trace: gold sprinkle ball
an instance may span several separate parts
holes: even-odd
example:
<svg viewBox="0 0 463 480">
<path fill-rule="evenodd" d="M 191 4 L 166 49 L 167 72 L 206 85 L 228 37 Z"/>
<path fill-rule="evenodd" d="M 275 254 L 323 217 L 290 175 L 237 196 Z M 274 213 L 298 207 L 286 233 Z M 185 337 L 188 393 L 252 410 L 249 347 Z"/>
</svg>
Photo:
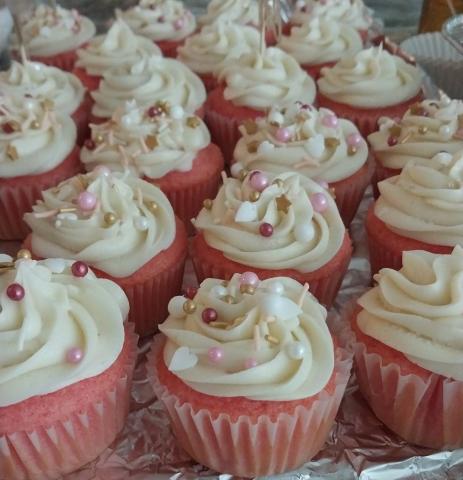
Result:
<svg viewBox="0 0 463 480">
<path fill-rule="evenodd" d="M 115 224 L 117 220 L 117 218 L 115 214 L 111 212 L 107 212 L 104 216 L 104 221 L 107 226 L 111 226 Z"/>
<path fill-rule="evenodd" d="M 419 126 L 418 131 L 421 134 L 426 134 L 428 131 L 428 127 L 423 125 L 421 126 Z"/>
<path fill-rule="evenodd" d="M 27 249 L 20 249 L 17 253 L 16 257 L 18 258 L 16 259 L 31 259 L 32 257 L 31 252 Z"/>
<path fill-rule="evenodd" d="M 235 298 L 231 295 L 225 295 L 222 299 L 225 303 L 230 304 L 234 304 L 235 302 Z"/>
<path fill-rule="evenodd" d="M 355 146 L 351 146 L 351 144 L 348 148 L 348 155 L 351 156 L 357 153 L 357 148 Z"/>
<path fill-rule="evenodd" d="M 244 181 L 247 175 L 248 175 L 248 171 L 244 169 L 240 170 L 240 171 L 238 175 L 238 179 L 241 181 Z"/>
<path fill-rule="evenodd" d="M 184 304 L 183 305 L 183 309 L 186 314 L 191 314 L 195 312 L 197 307 L 194 301 L 190 300 L 186 300 Z"/>
<path fill-rule="evenodd" d="M 246 284 L 242 284 L 241 286 L 240 284 L 240 292 L 243 294 L 247 294 L 252 295 L 254 294 L 256 289 L 255 288 L 254 286 Z"/>
<path fill-rule="evenodd" d="M 148 209 L 151 213 L 155 213 L 157 212 L 159 208 L 158 204 L 154 201 L 149 201 L 145 203 Z"/>
<path fill-rule="evenodd" d="M 249 197 L 251 202 L 255 202 L 259 200 L 261 195 L 260 192 L 256 191 L 252 191 L 254 192 L 251 192 Z"/>
<path fill-rule="evenodd" d="M 213 205 L 213 201 L 210 199 L 205 199 L 203 202 L 203 207 L 208 210 L 211 210 Z"/>
</svg>

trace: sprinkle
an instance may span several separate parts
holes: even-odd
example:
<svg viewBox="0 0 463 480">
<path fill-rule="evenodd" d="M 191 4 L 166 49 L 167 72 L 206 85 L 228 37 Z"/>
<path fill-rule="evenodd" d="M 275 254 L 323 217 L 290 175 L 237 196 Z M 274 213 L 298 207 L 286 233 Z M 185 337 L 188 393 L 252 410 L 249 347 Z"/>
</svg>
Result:
<svg viewBox="0 0 463 480">
<path fill-rule="evenodd" d="M 49 110 L 54 108 L 54 102 L 50 99 L 47 98 L 42 101 L 42 107 L 45 109 Z"/>
<path fill-rule="evenodd" d="M 256 153 L 258 149 L 259 145 L 259 142 L 257 141 L 251 141 L 247 146 L 248 153 Z"/>
<path fill-rule="evenodd" d="M 145 139 L 146 146 L 151 150 L 152 150 L 158 146 L 159 144 L 157 137 L 154 135 L 148 135 Z"/>
<path fill-rule="evenodd" d="M 405 143 L 411 138 L 412 134 L 413 133 L 409 132 L 400 140 L 400 144 L 404 144 Z"/>
<path fill-rule="evenodd" d="M 222 171 L 221 174 L 222 182 L 225 184 L 226 183 L 228 179 L 227 175 L 225 171 Z"/>
<path fill-rule="evenodd" d="M 272 315 L 269 315 L 265 317 L 264 320 L 267 323 L 272 323 L 276 322 L 277 318 L 276 317 Z"/>
<path fill-rule="evenodd" d="M 266 341 L 273 345 L 279 345 L 280 342 L 279 341 L 276 337 L 274 337 L 271 335 L 265 335 L 265 337 L 264 337 Z"/>
<path fill-rule="evenodd" d="M 59 212 L 59 210 L 49 210 L 51 211 L 39 212 L 34 212 L 33 214 L 34 218 L 42 219 L 43 218 L 49 218 L 54 216 L 58 214 Z"/>
<path fill-rule="evenodd" d="M 261 340 L 259 327 L 256 324 L 254 327 L 254 332 L 253 337 L 255 350 L 258 351 L 260 350 L 260 342 Z"/>
<path fill-rule="evenodd" d="M 338 147 L 340 144 L 340 140 L 334 137 L 328 137 L 326 138 L 325 139 L 325 147 L 334 149 Z"/>
<path fill-rule="evenodd" d="M 226 322 L 220 321 L 214 321 L 209 323 L 210 326 L 220 328 L 225 328 L 229 326 L 230 324 Z"/>
<path fill-rule="evenodd" d="M 247 134 L 249 135 L 253 135 L 257 133 L 258 129 L 258 127 L 255 121 L 253 120 L 247 119 L 243 124 Z"/>
<path fill-rule="evenodd" d="M 200 124 L 201 123 L 200 121 L 197 117 L 193 116 L 189 117 L 188 117 L 186 121 L 186 125 L 190 128 L 197 128 Z"/>
<path fill-rule="evenodd" d="M 402 129 L 399 125 L 395 124 L 389 128 L 389 134 L 393 137 L 397 138 L 400 137 L 402 130 Z"/>
<path fill-rule="evenodd" d="M 144 203 L 143 201 L 143 197 L 142 192 L 140 188 L 141 187 L 137 187 L 136 189 L 136 193 L 137 201 L 139 207 L 142 208 Z"/>
<path fill-rule="evenodd" d="M 281 195 L 275 199 L 277 206 L 277 210 L 283 212 L 287 214 L 292 204 L 285 195 Z"/>
<path fill-rule="evenodd" d="M 8 144 L 6 151 L 7 156 L 13 161 L 18 159 L 19 157 L 17 150 L 15 146 L 11 144 Z"/>
<path fill-rule="evenodd" d="M 309 290 L 309 284 L 307 283 L 306 282 L 303 286 L 303 288 L 297 302 L 298 307 L 302 307 L 304 300 L 305 296 Z"/>
</svg>

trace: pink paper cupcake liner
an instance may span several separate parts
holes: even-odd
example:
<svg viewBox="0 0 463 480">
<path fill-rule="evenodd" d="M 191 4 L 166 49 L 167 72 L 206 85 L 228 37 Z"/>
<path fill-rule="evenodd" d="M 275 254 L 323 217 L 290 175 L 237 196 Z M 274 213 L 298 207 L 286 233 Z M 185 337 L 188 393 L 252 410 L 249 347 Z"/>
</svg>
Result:
<svg viewBox="0 0 463 480">
<path fill-rule="evenodd" d="M 24 213 L 31 211 L 33 206 L 37 200 L 41 198 L 41 192 L 56 185 L 62 181 L 81 172 L 81 166 L 79 158 L 79 148 L 75 147 L 64 161 L 52 170 L 43 174 L 18 177 L 11 179 L 0 179 L 0 240 L 20 240 L 26 237 L 30 230 L 23 220 Z"/>
<path fill-rule="evenodd" d="M 177 55 L 177 51 L 179 47 L 183 46 L 185 42 L 186 38 L 179 40 L 175 41 L 171 40 L 165 40 L 153 42 L 159 47 L 160 51 L 161 50 L 164 57 L 176 59 Z"/>
<path fill-rule="evenodd" d="M 77 49 L 74 50 L 61 53 L 51 56 L 32 56 L 31 60 L 35 62 L 39 62 L 48 65 L 56 67 L 71 73 L 77 60 Z M 85 46 L 83 45 L 78 48 L 82 48 Z"/>
<path fill-rule="evenodd" d="M 77 128 L 77 138 L 76 142 L 80 147 L 84 142 L 90 135 L 89 120 L 89 116 L 91 108 L 93 101 L 88 93 L 86 93 L 82 102 L 80 106 L 74 112 L 71 116 L 75 123 Z"/>
<path fill-rule="evenodd" d="M 78 411 L 62 415 L 58 412 L 52 422 L 48 422 L 45 416 L 42 424 L 18 431 L 10 431 L 0 434 L 0 473 L 5 480 L 56 479 L 79 468 L 94 459 L 110 445 L 122 429 L 129 410 L 132 376 L 137 354 L 137 337 L 133 332 L 133 328 L 126 326 L 126 337 L 124 349 L 128 350 L 121 374 L 113 379 L 112 387 L 97 397 L 90 390 L 87 402 L 82 402 Z M 66 403 L 66 389 L 50 394 L 50 396 L 62 394 L 62 402 Z M 46 401 L 48 396 L 44 396 L 42 400 Z M 75 399 L 67 397 L 71 402 Z"/>
<path fill-rule="evenodd" d="M 320 77 L 321 73 L 321 69 L 325 67 L 330 67 L 334 66 L 337 62 L 327 62 L 325 63 L 313 65 L 307 65 L 301 64 L 301 68 L 309 74 L 314 80 L 318 80 Z"/>
<path fill-rule="evenodd" d="M 370 351 L 365 343 L 357 340 L 355 334 L 349 326 L 360 309 L 353 301 L 342 313 L 343 321 L 350 331 L 355 359 L 354 364 L 360 390 L 375 414 L 388 428 L 410 443 L 436 449 L 455 449 L 463 446 L 463 383 L 429 372 L 429 375 L 421 375 L 405 372 L 400 363 L 385 362 L 379 353 Z M 403 355 L 398 353 L 397 357 L 403 358 Z"/>
<path fill-rule="evenodd" d="M 378 159 L 375 159 L 375 169 L 372 181 L 373 190 L 374 198 L 377 199 L 379 195 L 378 183 L 386 179 L 400 174 L 401 169 L 396 169 L 388 168 L 383 166 Z M 374 153 L 371 154 L 374 155 Z"/>
<path fill-rule="evenodd" d="M 335 389 L 331 395 L 325 389 L 319 393 L 309 409 L 302 405 L 296 407 L 292 413 L 279 413 L 274 419 L 262 414 L 256 422 L 244 414 L 236 420 L 224 413 L 215 418 L 206 408 L 196 411 L 186 399 L 180 398 L 158 380 L 157 360 L 164 344 L 164 337 L 160 335 L 154 339 L 147 365 L 148 377 L 156 395 L 164 405 L 170 418 L 173 432 L 182 448 L 198 462 L 217 471 L 244 477 L 251 477 L 281 473 L 294 469 L 308 461 L 321 450 L 332 426 L 349 378 L 352 363 L 351 356 L 341 348 L 336 349 L 335 376 Z"/>
<path fill-rule="evenodd" d="M 208 93 L 218 87 L 219 83 L 217 79 L 213 74 L 209 73 L 207 74 L 197 74 L 201 79 L 205 87 L 207 93 Z"/>
<path fill-rule="evenodd" d="M 326 108 L 331 110 L 336 113 L 339 117 L 348 119 L 356 125 L 363 137 L 366 137 L 377 130 L 377 123 L 380 117 L 385 116 L 392 118 L 398 117 L 402 118 L 403 114 L 408 110 L 410 106 L 423 100 L 424 96 L 421 92 L 417 95 L 409 100 L 400 104 L 387 107 L 367 109 L 358 108 L 337 102 L 330 99 L 319 92 L 317 97 L 319 108 Z"/>
</svg>

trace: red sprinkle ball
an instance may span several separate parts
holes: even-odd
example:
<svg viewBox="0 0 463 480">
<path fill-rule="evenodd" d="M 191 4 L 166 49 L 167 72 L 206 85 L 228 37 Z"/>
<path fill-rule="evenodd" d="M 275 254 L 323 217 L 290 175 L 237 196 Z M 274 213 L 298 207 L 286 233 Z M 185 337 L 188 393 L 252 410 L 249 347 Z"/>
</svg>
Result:
<svg viewBox="0 0 463 480">
<path fill-rule="evenodd" d="M 77 261 L 72 264 L 71 268 L 72 274 L 76 277 L 77 277 L 81 278 L 86 276 L 89 270 L 87 264 L 81 261 Z"/>
<path fill-rule="evenodd" d="M 189 286 L 185 288 L 184 296 L 188 298 L 189 299 L 193 300 L 197 292 L 197 289 L 198 288 Z"/>
<path fill-rule="evenodd" d="M 259 231 L 261 235 L 265 237 L 269 237 L 272 236 L 273 232 L 273 226 L 269 223 L 262 223 L 259 228 Z"/>
<path fill-rule="evenodd" d="M 25 294 L 25 290 L 24 289 L 21 285 L 17 283 L 12 283 L 14 284 L 9 285 L 6 291 L 8 298 L 13 301 L 20 301 L 24 298 Z"/>
<path fill-rule="evenodd" d="M 14 131 L 14 129 L 12 125 L 8 122 L 2 124 L 2 129 L 4 133 L 9 134 L 13 133 Z"/>
<path fill-rule="evenodd" d="M 88 138 L 90 139 L 86 139 L 84 143 L 85 148 L 87 148 L 89 150 L 93 150 L 97 147 L 96 146 L 95 142 L 92 139 Z"/>
<path fill-rule="evenodd" d="M 392 147 L 393 146 L 397 145 L 398 141 L 397 137 L 391 136 L 389 136 L 387 141 L 388 145 Z"/>
<path fill-rule="evenodd" d="M 218 315 L 216 310 L 212 308 L 205 308 L 202 312 L 202 319 L 204 323 L 208 324 L 217 320 Z"/>
<path fill-rule="evenodd" d="M 151 118 L 162 115 L 163 112 L 161 108 L 157 106 L 151 106 L 147 111 L 147 115 Z"/>
</svg>

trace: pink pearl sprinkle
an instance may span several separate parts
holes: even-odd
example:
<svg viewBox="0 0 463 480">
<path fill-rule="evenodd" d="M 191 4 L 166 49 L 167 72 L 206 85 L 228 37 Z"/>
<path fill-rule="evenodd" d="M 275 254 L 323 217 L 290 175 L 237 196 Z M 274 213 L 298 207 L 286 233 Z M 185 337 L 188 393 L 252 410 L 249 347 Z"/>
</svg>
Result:
<svg viewBox="0 0 463 480">
<path fill-rule="evenodd" d="M 69 363 L 76 364 L 80 362 L 83 358 L 83 350 L 77 347 L 74 347 L 69 349 L 66 353 L 66 361 Z"/>
<path fill-rule="evenodd" d="M 77 201 L 77 204 L 79 208 L 83 211 L 91 211 L 95 208 L 97 201 L 97 197 L 92 193 L 88 191 L 84 191 L 79 194 Z"/>
<path fill-rule="evenodd" d="M 94 168 L 93 172 L 98 175 L 105 176 L 105 177 L 109 176 L 111 172 L 109 168 L 103 165 L 99 165 Z"/>
<path fill-rule="evenodd" d="M 178 18 L 173 22 L 173 26 L 175 30 L 180 30 L 184 28 L 185 22 L 183 18 Z"/>
<path fill-rule="evenodd" d="M 223 358 L 224 354 L 223 350 L 219 347 L 213 347 L 208 350 L 208 357 L 210 361 L 216 363 L 220 362 Z"/>
<path fill-rule="evenodd" d="M 245 368 L 248 369 L 254 368 L 259 365 L 256 359 L 251 357 L 252 358 L 247 358 L 245 361 Z"/>
<path fill-rule="evenodd" d="M 324 180 L 319 179 L 315 180 L 318 185 L 325 189 L 328 189 L 329 187 L 329 183 Z"/>
<path fill-rule="evenodd" d="M 338 123 L 338 119 L 336 115 L 332 114 L 326 114 L 322 119 L 322 124 L 327 127 L 332 128 L 333 128 L 337 127 Z"/>
<path fill-rule="evenodd" d="M 258 191 L 260 192 L 264 190 L 268 185 L 269 183 L 269 179 L 264 173 L 257 171 L 251 175 L 250 180 L 250 184 L 253 189 Z"/>
<path fill-rule="evenodd" d="M 358 133 L 352 133 L 347 136 L 347 144 L 352 147 L 357 147 L 361 144 L 362 140 L 362 138 L 360 134 Z"/>
<path fill-rule="evenodd" d="M 12 283 L 14 284 L 10 284 L 7 288 L 6 293 L 9 299 L 13 301 L 20 301 L 24 298 L 25 294 L 25 290 L 24 289 L 21 285 L 17 283 Z"/>
<path fill-rule="evenodd" d="M 254 287 L 258 285 L 259 281 L 259 277 L 253 272 L 245 272 L 240 275 L 239 280 L 240 285 L 250 285 Z"/>
<path fill-rule="evenodd" d="M 291 139 L 291 133 L 288 128 L 282 127 L 280 128 L 278 128 L 275 134 L 275 138 L 280 142 L 286 143 L 287 142 Z"/>
<path fill-rule="evenodd" d="M 328 202 L 327 198 L 325 194 L 320 192 L 316 192 L 318 193 L 315 193 L 310 196 L 310 200 L 313 208 L 315 212 L 321 213 L 325 211 L 326 210 L 328 206 Z"/>
</svg>

